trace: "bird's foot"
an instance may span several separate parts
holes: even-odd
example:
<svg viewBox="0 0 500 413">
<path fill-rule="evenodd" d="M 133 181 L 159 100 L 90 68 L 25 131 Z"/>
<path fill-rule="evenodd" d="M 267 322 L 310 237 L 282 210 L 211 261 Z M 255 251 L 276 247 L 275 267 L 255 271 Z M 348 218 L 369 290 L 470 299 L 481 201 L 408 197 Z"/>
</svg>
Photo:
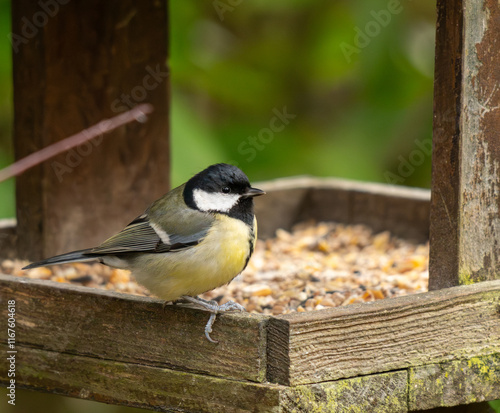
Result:
<svg viewBox="0 0 500 413">
<path fill-rule="evenodd" d="M 209 319 L 205 327 L 205 334 L 208 340 L 213 343 L 218 343 L 218 341 L 214 340 L 209 336 L 212 331 L 212 327 L 215 321 L 217 313 L 232 311 L 246 311 L 244 307 L 239 304 L 232 301 L 229 301 L 221 305 L 220 305 L 214 300 L 210 301 L 198 297 L 184 296 L 180 297 L 186 301 L 195 305 L 202 309 L 209 311 L 211 314 Z"/>
</svg>

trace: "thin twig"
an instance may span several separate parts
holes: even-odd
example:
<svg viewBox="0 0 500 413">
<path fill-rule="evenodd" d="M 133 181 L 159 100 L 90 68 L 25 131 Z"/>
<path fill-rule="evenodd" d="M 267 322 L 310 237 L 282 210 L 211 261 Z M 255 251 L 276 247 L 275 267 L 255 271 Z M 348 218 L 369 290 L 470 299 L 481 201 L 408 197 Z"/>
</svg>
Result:
<svg viewBox="0 0 500 413">
<path fill-rule="evenodd" d="M 133 121 L 144 122 L 147 120 L 147 115 L 153 111 L 152 105 L 148 104 L 141 104 L 126 112 L 120 114 L 112 118 L 104 120 L 76 134 L 48 146 L 21 159 L 5 168 L 0 171 L 0 182 L 16 176 L 37 165 L 63 152 L 68 150 L 96 137 L 104 134 Z"/>
</svg>

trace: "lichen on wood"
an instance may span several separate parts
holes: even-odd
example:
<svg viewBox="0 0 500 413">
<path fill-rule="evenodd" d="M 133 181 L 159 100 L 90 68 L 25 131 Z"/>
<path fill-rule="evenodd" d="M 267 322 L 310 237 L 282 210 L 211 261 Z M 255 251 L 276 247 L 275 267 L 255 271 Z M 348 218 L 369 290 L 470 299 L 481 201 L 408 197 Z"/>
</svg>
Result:
<svg viewBox="0 0 500 413">
<path fill-rule="evenodd" d="M 500 398 L 500 352 L 490 355 L 452 361 L 445 363 L 409 368 L 409 404 L 410 410 L 420 410 L 438 407 L 454 406 L 496 399 Z"/>
<path fill-rule="evenodd" d="M 407 371 L 402 371 L 353 378 L 344 380 L 293 387 L 282 392 L 281 401 L 281 411 L 288 413 L 297 413 L 301 412 L 316 413 L 342 412 L 349 413 L 368 413 L 372 412 L 385 413 L 399 413 L 407 411 Z"/>
</svg>

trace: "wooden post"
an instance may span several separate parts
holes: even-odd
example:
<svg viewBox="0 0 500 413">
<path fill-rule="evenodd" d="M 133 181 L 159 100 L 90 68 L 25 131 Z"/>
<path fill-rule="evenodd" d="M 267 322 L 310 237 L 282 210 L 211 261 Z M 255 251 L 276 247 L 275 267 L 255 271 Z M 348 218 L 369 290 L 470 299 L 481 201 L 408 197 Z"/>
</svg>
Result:
<svg viewBox="0 0 500 413">
<path fill-rule="evenodd" d="M 500 4 L 493 0 L 438 0 L 435 79 L 433 157 L 430 239 L 430 272 L 429 289 L 436 289 L 486 280 L 492 280 L 500 277 L 500 45 Z"/>
<path fill-rule="evenodd" d="M 152 103 L 155 110 L 146 124 L 130 124 L 102 138 L 95 139 L 23 174 L 16 180 L 19 257 L 37 259 L 70 250 L 94 246 L 119 230 L 138 214 L 153 200 L 167 191 L 169 167 L 168 123 L 167 16 L 166 0 L 70 0 L 50 0 L 39 2 L 28 0 L 12 1 L 12 35 L 14 86 L 14 134 L 16 158 L 22 157 L 142 102 Z"/>
</svg>

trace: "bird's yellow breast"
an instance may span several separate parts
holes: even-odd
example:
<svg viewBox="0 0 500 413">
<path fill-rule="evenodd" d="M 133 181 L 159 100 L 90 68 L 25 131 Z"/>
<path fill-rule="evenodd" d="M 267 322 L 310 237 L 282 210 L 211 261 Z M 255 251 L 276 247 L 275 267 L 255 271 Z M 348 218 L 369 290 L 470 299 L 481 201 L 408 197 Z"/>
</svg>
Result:
<svg viewBox="0 0 500 413">
<path fill-rule="evenodd" d="M 194 296 L 228 283 L 243 270 L 255 243 L 256 223 L 254 219 L 254 230 L 240 220 L 231 218 L 221 214 L 217 216 L 214 224 L 200 244 L 185 250 L 160 254 L 142 254 L 134 265 L 133 272 L 139 282 L 146 286 L 154 295 L 169 301 L 174 300 L 183 295 Z M 147 268 L 147 271 L 140 269 Z"/>
</svg>

